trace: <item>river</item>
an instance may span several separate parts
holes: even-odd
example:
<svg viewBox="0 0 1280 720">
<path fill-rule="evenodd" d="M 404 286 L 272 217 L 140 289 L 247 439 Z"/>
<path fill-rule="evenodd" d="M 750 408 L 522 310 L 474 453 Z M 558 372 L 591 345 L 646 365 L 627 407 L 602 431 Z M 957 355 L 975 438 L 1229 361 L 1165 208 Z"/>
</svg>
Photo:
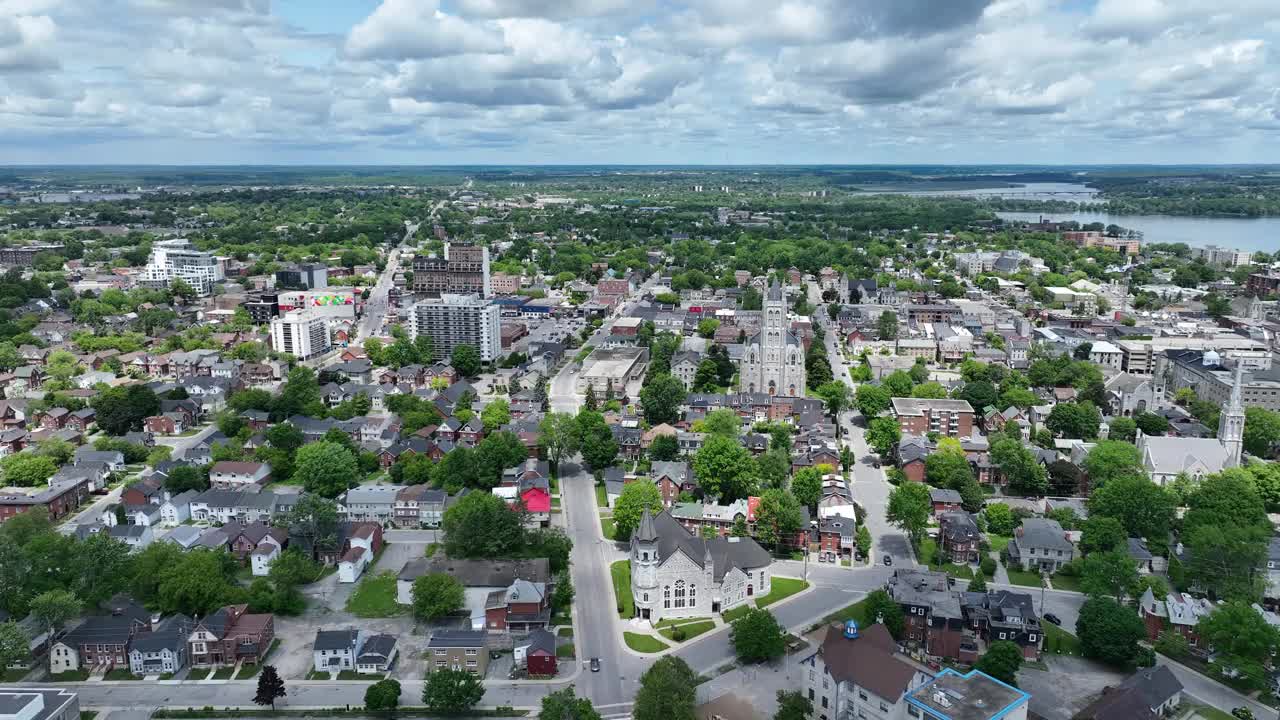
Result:
<svg viewBox="0 0 1280 720">
<path fill-rule="evenodd" d="M 1112 224 L 1142 232 L 1144 242 L 1185 243 L 1191 246 L 1215 245 L 1226 248 L 1273 253 L 1280 249 L 1280 217 L 1234 218 L 1152 215 L 1120 215 L 1092 212 L 1035 213 L 1029 212 L 997 212 L 998 217 L 1009 220 L 1036 221 L 1040 216 L 1048 220 Z"/>
</svg>

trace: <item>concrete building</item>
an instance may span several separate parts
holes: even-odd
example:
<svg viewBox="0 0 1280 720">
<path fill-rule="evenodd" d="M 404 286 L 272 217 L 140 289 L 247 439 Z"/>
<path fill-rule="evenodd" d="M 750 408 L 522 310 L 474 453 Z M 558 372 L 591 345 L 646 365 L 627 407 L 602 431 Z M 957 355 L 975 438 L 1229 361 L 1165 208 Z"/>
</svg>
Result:
<svg viewBox="0 0 1280 720">
<path fill-rule="evenodd" d="M 0 247 L 0 266 L 7 267 L 31 267 L 37 254 L 47 252 L 61 254 L 66 247 L 61 244 L 39 244 L 14 247 Z"/>
<path fill-rule="evenodd" d="M 1211 350 L 1226 358 L 1247 357 L 1251 358 L 1256 354 L 1260 356 L 1259 360 L 1246 362 L 1246 370 L 1270 367 L 1270 352 L 1266 345 L 1256 340 L 1232 333 L 1225 333 L 1206 337 L 1168 336 L 1144 340 L 1118 340 L 1115 344 L 1123 353 L 1122 369 L 1133 374 L 1150 375 L 1161 370 L 1160 356 L 1170 350 L 1198 350 L 1206 352 Z M 1267 364 L 1263 367 L 1249 367 L 1253 363 L 1260 362 L 1264 357 Z"/>
<path fill-rule="evenodd" d="M 291 354 L 299 360 L 303 360 L 322 355 L 330 350 L 328 323 L 323 317 L 310 310 L 300 310 L 287 313 L 271 320 L 271 332 L 272 348 L 278 352 Z"/>
<path fill-rule="evenodd" d="M 138 277 L 138 285 L 161 289 L 169 287 L 174 280 L 182 280 L 194 289 L 199 296 L 211 295 L 214 283 L 224 279 L 223 271 L 216 258 L 209 253 L 197 250 L 186 238 L 157 241 L 153 244 L 148 263 Z"/>
<path fill-rule="evenodd" d="M 1265 353 L 1253 363 L 1243 350 L 1231 361 L 1227 361 L 1216 351 L 1183 350 L 1166 352 L 1157 362 L 1156 378 L 1160 378 L 1171 394 L 1183 388 L 1191 388 L 1201 400 L 1224 406 L 1230 401 L 1234 380 L 1235 367 L 1242 367 L 1241 388 L 1241 402 L 1246 407 L 1259 407 L 1273 411 L 1280 411 L 1280 371 L 1274 368 L 1252 369 L 1248 366 L 1269 363 L 1271 354 Z M 1230 368 L 1223 362 L 1231 362 Z"/>
<path fill-rule="evenodd" d="M 911 691 L 906 698 L 908 717 L 929 720 L 1027 720 L 1030 695 L 975 669 L 963 674 L 951 668 L 945 668 L 936 677 Z"/>
<path fill-rule="evenodd" d="M 955 438 L 968 437 L 972 434 L 974 423 L 974 410 L 967 401 L 950 399 L 892 398 L 892 411 L 904 435 L 925 435 L 932 432 Z"/>
<path fill-rule="evenodd" d="M 1252 264 L 1252 252 L 1248 251 L 1225 248 L 1214 245 L 1192 248 L 1192 257 L 1204 260 L 1206 264 L 1221 266 L 1228 268 L 1233 268 Z"/>
<path fill-rule="evenodd" d="M 467 244 L 445 243 L 443 257 L 431 256 L 414 256 L 411 266 L 413 274 L 412 289 L 414 293 L 434 297 L 450 294 L 476 294 L 483 298 L 492 297 L 493 293 L 490 276 L 489 252 L 487 247 Z"/>
<path fill-rule="evenodd" d="M 319 263 L 303 263 L 279 270 L 275 273 L 275 288 L 283 290 L 311 290 L 327 288 L 328 267 Z"/>
<path fill-rule="evenodd" d="M 322 317 L 328 320 L 354 320 L 359 304 L 359 289 L 352 287 L 334 287 L 328 288 L 279 292 L 277 296 L 278 313 L 282 314 L 298 310 L 306 310 L 318 317 Z"/>
<path fill-rule="evenodd" d="M 1097 341 L 1092 344 L 1089 357 L 1091 362 L 1095 364 L 1119 370 L 1121 368 L 1123 359 L 1123 353 L 1119 347 L 1107 341 Z"/>
<path fill-rule="evenodd" d="M 77 694 L 67 689 L 58 688 L 54 689 L 12 686 L 0 689 L 0 717 L 4 720 L 80 720 L 80 706 Z"/>
<path fill-rule="evenodd" d="M 490 362 L 501 356 L 501 327 L 499 306 L 488 303 L 479 295 L 444 294 L 438 299 L 426 300 L 413 305 L 410 315 L 410 335 L 415 339 L 422 334 L 432 338 L 434 351 L 433 360 L 449 359 L 454 348 L 463 345 L 469 345 L 478 349 L 481 361 Z"/>
<path fill-rule="evenodd" d="M 489 663 L 488 642 L 488 632 L 483 630 L 474 631 L 460 630 L 438 630 L 432 636 L 427 644 L 425 670 L 429 672 L 439 669 L 467 670 L 477 676 L 484 677 Z"/>
<path fill-rule="evenodd" d="M 584 362 L 582 370 L 578 374 L 576 384 L 577 392 L 585 392 L 588 387 L 594 387 L 597 393 L 603 392 L 611 385 L 617 392 L 621 393 L 628 383 L 642 379 L 649 360 L 648 349 L 640 347 L 625 347 L 609 349 L 600 348 L 593 351 Z"/>
</svg>

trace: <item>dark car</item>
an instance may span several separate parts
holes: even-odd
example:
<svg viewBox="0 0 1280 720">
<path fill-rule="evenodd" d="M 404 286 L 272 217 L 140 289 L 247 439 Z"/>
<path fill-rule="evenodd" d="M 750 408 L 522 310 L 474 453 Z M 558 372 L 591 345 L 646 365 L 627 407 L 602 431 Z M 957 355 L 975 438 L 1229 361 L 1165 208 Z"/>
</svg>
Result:
<svg viewBox="0 0 1280 720">
<path fill-rule="evenodd" d="M 1055 614 L 1051 613 L 1045 613 L 1043 616 L 1044 620 L 1053 624 L 1059 627 L 1062 623 L 1061 619 Z"/>
<path fill-rule="evenodd" d="M 599 672 L 601 667 L 600 661 L 598 657 L 594 657 L 590 659 L 590 670 L 593 672 Z"/>
<path fill-rule="evenodd" d="M 888 555 L 885 555 L 883 561 L 884 565 L 889 566 L 893 564 L 892 560 L 892 556 Z"/>
</svg>

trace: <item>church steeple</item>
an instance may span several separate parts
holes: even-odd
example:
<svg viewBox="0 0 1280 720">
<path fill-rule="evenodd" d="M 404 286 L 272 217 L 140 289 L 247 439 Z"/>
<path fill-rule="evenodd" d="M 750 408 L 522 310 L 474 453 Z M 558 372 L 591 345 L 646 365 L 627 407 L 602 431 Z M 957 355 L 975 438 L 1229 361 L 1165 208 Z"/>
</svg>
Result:
<svg viewBox="0 0 1280 720">
<path fill-rule="evenodd" d="M 1224 467 L 1236 467 L 1240 465 L 1242 449 L 1245 414 L 1242 398 L 1243 372 L 1243 363 L 1237 359 L 1229 403 L 1220 416 L 1218 432 L 1218 439 L 1228 453 L 1224 463 Z"/>
</svg>

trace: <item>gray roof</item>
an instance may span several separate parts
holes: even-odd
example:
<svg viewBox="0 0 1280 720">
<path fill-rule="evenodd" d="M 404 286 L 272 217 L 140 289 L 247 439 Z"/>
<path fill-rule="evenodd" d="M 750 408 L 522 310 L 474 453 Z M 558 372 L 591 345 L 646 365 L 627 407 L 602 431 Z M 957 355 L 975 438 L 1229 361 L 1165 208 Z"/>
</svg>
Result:
<svg viewBox="0 0 1280 720">
<path fill-rule="evenodd" d="M 652 526 L 657 536 L 657 549 L 659 557 L 664 561 L 678 551 L 682 552 L 694 563 L 705 568 L 707 559 L 711 560 L 713 567 L 713 580 L 720 581 L 731 568 L 748 569 L 766 567 L 772 562 L 769 554 L 753 538 L 718 537 L 708 540 L 695 535 L 683 527 L 666 511 L 652 518 Z M 643 541 L 638 529 L 632 541 Z"/>
<path fill-rule="evenodd" d="M 439 630 L 434 633 L 428 643 L 428 648 L 480 648 L 485 647 L 487 640 L 487 631 Z"/>
<path fill-rule="evenodd" d="M 1153 708 L 1158 707 L 1184 689 L 1183 685 L 1166 665 L 1158 665 L 1153 667 L 1140 670 L 1120 684 L 1120 688 L 1136 690 L 1144 699 L 1148 707 Z"/>
<path fill-rule="evenodd" d="M 1057 521 L 1043 518 L 1025 518 L 1022 523 L 1021 528 L 1016 533 L 1015 541 L 1019 546 L 1070 551 L 1073 547 L 1061 526 Z"/>
<path fill-rule="evenodd" d="M 377 634 L 367 638 L 360 651 L 356 662 L 360 664 L 381 663 L 389 659 L 394 652 L 398 640 L 394 635 L 386 634 Z"/>
<path fill-rule="evenodd" d="M 508 588 L 517 579 L 546 583 L 551 581 L 549 562 L 546 558 L 519 560 L 454 559 L 440 554 L 434 557 L 417 559 L 406 563 L 397 578 L 401 580 L 412 581 L 424 575 L 439 573 L 451 575 L 465 587 L 477 587 Z"/>
<path fill-rule="evenodd" d="M 354 627 L 338 630 L 318 630 L 314 643 L 314 650 L 318 651 L 331 650 L 355 650 L 359 633 Z"/>
<path fill-rule="evenodd" d="M 134 635 L 130 643 L 130 651 L 149 652 L 156 652 L 167 649 L 176 651 L 183 647 L 187 639 L 193 621 L 187 616 L 179 614 L 164 619 L 150 632 L 141 632 Z"/>
</svg>

